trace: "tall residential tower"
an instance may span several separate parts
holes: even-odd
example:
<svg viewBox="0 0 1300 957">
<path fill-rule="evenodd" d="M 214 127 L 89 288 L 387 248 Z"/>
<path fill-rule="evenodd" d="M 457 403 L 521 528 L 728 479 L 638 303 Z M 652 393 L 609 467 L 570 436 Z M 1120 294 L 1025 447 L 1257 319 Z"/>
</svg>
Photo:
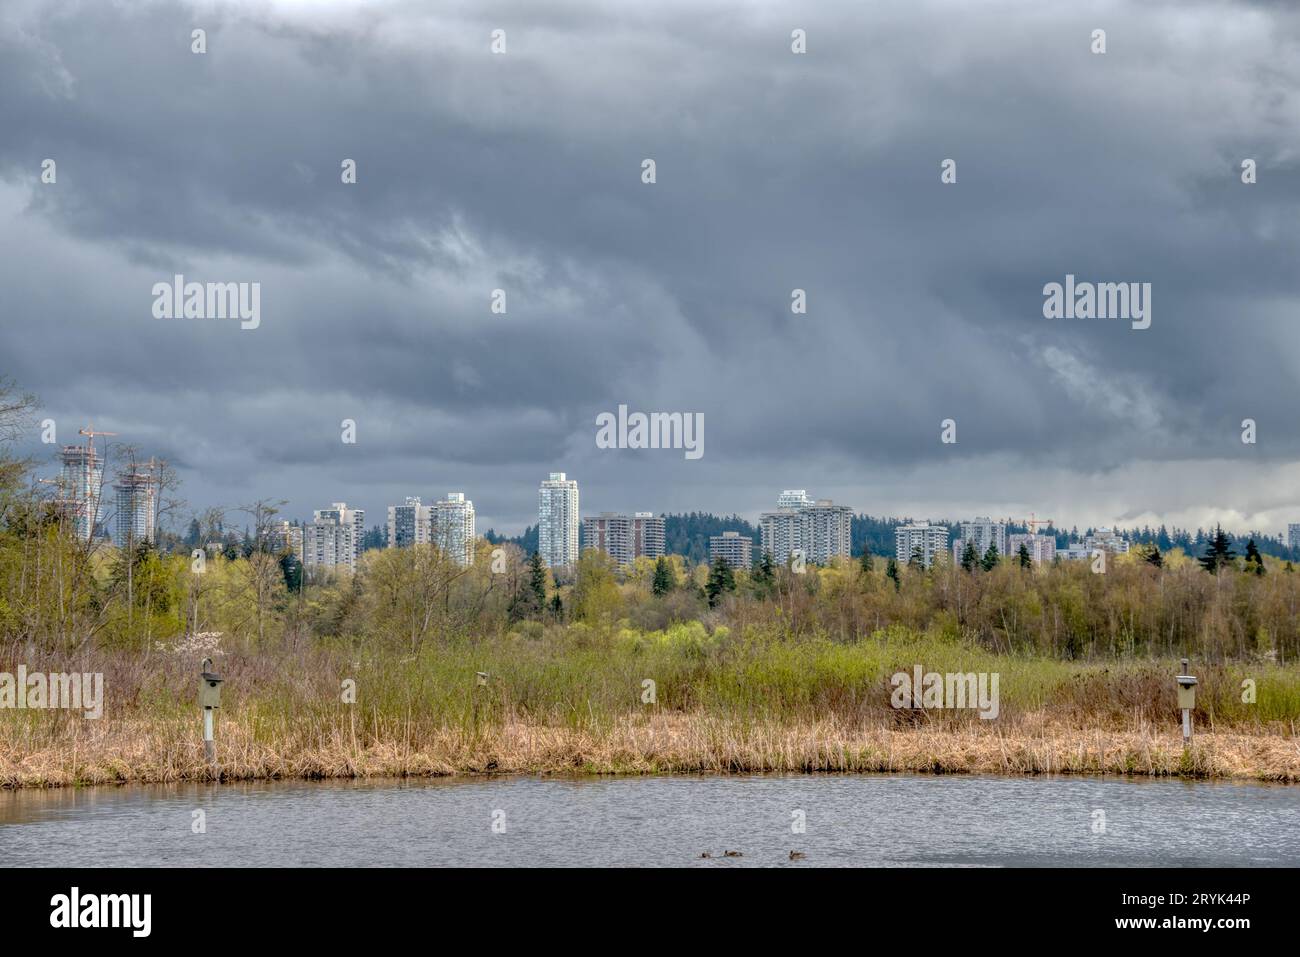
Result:
<svg viewBox="0 0 1300 957">
<path fill-rule="evenodd" d="M 539 489 L 538 533 L 540 556 L 548 567 L 557 568 L 576 564 L 579 553 L 579 494 L 576 480 L 567 479 L 564 472 L 552 472 L 548 480 L 542 482 Z"/>
</svg>

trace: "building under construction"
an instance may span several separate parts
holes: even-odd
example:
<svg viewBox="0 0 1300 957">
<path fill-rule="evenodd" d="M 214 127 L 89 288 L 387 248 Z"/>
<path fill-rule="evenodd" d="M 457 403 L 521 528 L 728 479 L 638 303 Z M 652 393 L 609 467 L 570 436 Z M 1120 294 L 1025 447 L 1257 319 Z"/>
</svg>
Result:
<svg viewBox="0 0 1300 957">
<path fill-rule="evenodd" d="M 157 496 L 157 482 L 154 471 L 154 463 L 152 459 L 147 465 L 141 466 L 132 465 L 121 473 L 114 487 L 116 493 L 115 506 L 115 528 L 114 541 L 120 548 L 131 548 L 143 542 L 156 542 L 155 527 Z"/>
<path fill-rule="evenodd" d="M 61 453 L 62 469 L 58 485 L 60 490 L 57 505 L 71 523 L 74 533 L 79 540 L 87 541 L 92 537 L 99 514 L 103 477 L 103 461 L 94 448 L 92 438 L 85 446 L 77 445 L 64 446 Z"/>
</svg>

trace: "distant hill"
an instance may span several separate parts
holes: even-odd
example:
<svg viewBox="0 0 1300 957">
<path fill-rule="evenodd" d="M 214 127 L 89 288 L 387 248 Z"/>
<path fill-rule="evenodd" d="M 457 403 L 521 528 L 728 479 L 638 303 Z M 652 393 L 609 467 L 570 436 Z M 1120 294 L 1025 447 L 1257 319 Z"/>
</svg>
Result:
<svg viewBox="0 0 1300 957">
<path fill-rule="evenodd" d="M 493 544 L 500 544 L 504 542 L 514 544 L 520 547 L 526 555 L 530 555 L 539 550 L 539 543 L 538 529 L 536 525 L 529 525 L 520 536 L 506 536 L 497 534 L 492 528 L 483 534 L 485 539 Z"/>
</svg>

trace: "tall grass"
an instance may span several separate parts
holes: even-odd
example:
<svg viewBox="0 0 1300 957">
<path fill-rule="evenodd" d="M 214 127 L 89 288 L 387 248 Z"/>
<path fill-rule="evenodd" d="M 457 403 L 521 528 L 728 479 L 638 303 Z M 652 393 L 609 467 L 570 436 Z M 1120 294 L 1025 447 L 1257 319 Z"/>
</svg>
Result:
<svg viewBox="0 0 1300 957">
<path fill-rule="evenodd" d="M 218 732 L 222 774 L 253 777 L 452 773 L 465 771 L 844 770 L 908 769 L 1017 771 L 1068 770 L 1162 773 L 1226 773 L 1289 780 L 1300 778 L 1295 726 L 1300 714 L 1300 670 L 1268 663 L 1201 666 L 1196 720 L 1203 747 L 1189 758 L 1182 754 L 1173 678 L 1178 662 L 1160 659 L 1092 664 L 996 653 L 939 636 L 892 629 L 849 643 L 707 629 L 697 622 L 652 632 L 621 630 L 603 634 L 581 626 L 524 629 L 499 637 L 431 644 L 412 655 L 337 642 L 295 652 L 231 653 L 218 660 L 225 682 Z M 30 671 L 103 671 L 105 678 L 104 718 L 96 721 L 59 711 L 0 711 L 0 784 L 8 786 L 114 780 L 163 780 L 207 776 L 198 735 L 197 660 L 162 653 L 88 652 L 75 660 L 24 660 Z M 1000 677 L 1000 715 L 986 722 L 974 711 L 894 710 L 889 676 L 918 666 L 933 672 L 996 672 Z M 1255 681 L 1256 702 L 1242 702 L 1242 681 Z M 356 703 L 343 701 L 344 681 L 355 682 Z"/>
</svg>

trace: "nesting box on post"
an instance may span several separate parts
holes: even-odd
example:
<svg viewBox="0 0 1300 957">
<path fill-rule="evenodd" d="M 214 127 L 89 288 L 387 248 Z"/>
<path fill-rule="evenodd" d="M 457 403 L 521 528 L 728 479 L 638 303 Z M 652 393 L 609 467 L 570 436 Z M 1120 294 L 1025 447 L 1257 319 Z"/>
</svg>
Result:
<svg viewBox="0 0 1300 957">
<path fill-rule="evenodd" d="M 1189 669 L 1189 660 L 1185 658 L 1181 660 L 1181 673 L 1176 675 L 1178 706 L 1182 713 L 1182 720 L 1183 736 L 1185 744 L 1190 742 L 1192 735 L 1191 712 L 1195 707 L 1195 690 L 1197 683 L 1197 678 L 1187 673 Z"/>
<path fill-rule="evenodd" d="M 199 703 L 203 713 L 203 727 L 205 755 L 208 762 L 215 765 L 216 759 L 214 736 L 214 710 L 220 708 L 220 684 L 225 680 L 211 671 L 213 661 L 209 658 L 205 658 L 201 666 Z"/>
</svg>

